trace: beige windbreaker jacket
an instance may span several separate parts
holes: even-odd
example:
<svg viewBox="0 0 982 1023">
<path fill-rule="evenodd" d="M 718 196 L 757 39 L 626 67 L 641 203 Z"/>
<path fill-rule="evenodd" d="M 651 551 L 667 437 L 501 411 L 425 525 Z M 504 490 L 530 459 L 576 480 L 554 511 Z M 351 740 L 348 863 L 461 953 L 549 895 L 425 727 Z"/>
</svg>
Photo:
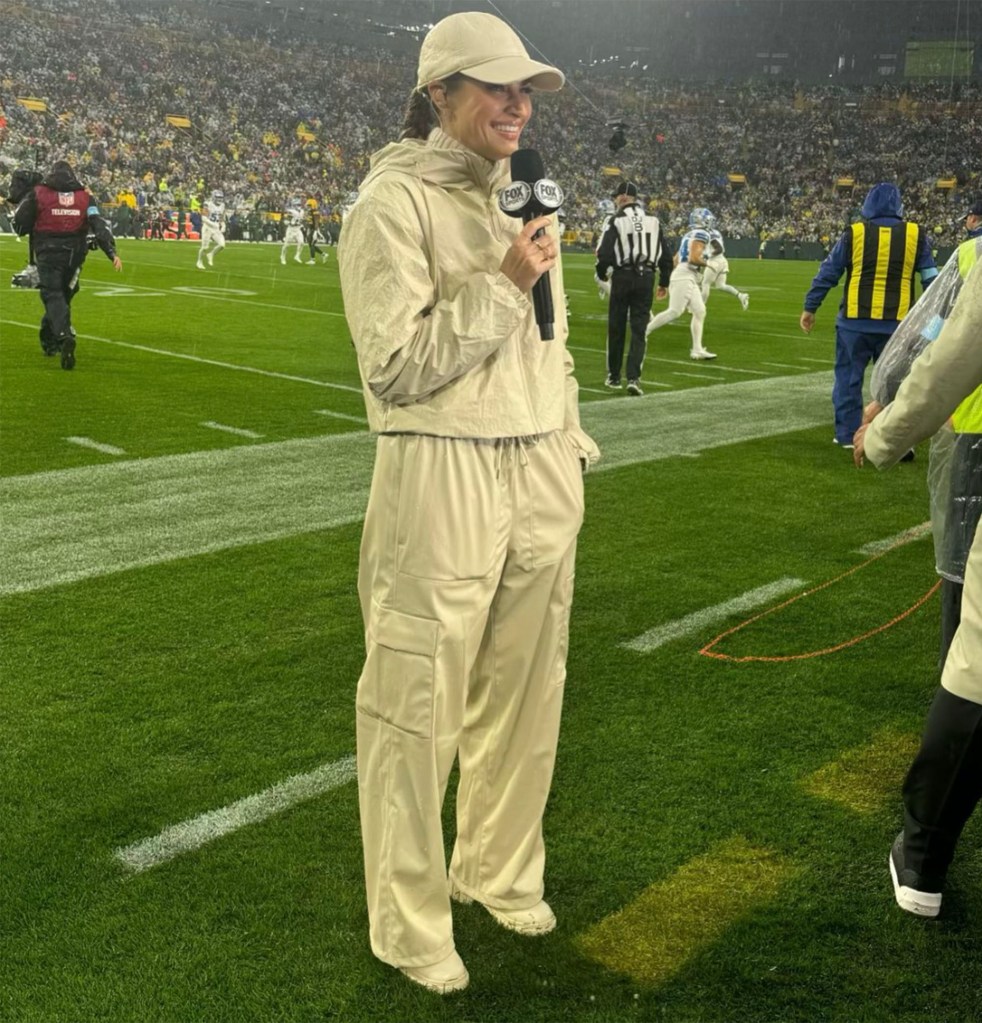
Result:
<svg viewBox="0 0 982 1023">
<path fill-rule="evenodd" d="M 936 432 L 964 399 L 982 384 L 982 265 L 976 264 L 965 281 L 951 315 L 939 335 L 916 360 L 892 402 L 873 421 L 865 434 L 865 454 L 877 467 L 884 468 L 893 464 L 915 444 Z M 952 693 L 977 703 L 982 703 L 982 531 L 981 527 L 976 532 L 966 566 L 961 608 L 961 622 L 953 640 L 943 670 L 942 685 Z"/>
<path fill-rule="evenodd" d="M 865 454 L 876 467 L 885 468 L 896 463 L 911 447 L 935 433 L 946 421 L 962 401 L 982 383 L 982 261 L 973 268 L 966 280 L 951 314 L 937 339 L 927 347 L 915 361 L 892 402 L 872 422 L 864 437 Z"/>
<path fill-rule="evenodd" d="M 357 201 L 342 225 L 338 254 L 345 310 L 358 358 L 370 429 L 381 434 L 406 432 L 465 438 L 521 437 L 564 430 L 583 459 L 594 463 L 600 451 L 579 426 L 578 387 L 572 373 L 573 361 L 566 348 L 567 326 L 561 265 L 551 272 L 556 337 L 548 343 L 540 340 L 531 300 L 497 269 L 523 223 L 498 211 L 498 190 L 509 181 L 507 161 L 489 162 L 436 128 L 427 139 L 392 143 L 375 154 Z M 549 233 L 558 234 L 555 219 Z"/>
</svg>

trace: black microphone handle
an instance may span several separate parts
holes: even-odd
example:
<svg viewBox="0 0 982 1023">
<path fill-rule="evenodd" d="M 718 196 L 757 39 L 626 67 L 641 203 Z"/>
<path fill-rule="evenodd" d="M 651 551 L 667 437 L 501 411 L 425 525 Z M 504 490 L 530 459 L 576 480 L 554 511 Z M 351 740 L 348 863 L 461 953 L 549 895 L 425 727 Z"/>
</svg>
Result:
<svg viewBox="0 0 982 1023">
<path fill-rule="evenodd" d="M 539 329 L 541 341 L 550 341 L 554 339 L 554 310 L 549 272 L 545 271 L 539 278 L 533 286 L 532 293 L 535 316 Z M 522 216 L 525 223 L 535 218 L 536 214 L 529 213 Z M 546 229 L 542 228 L 533 236 L 534 240 L 544 235 Z"/>
</svg>

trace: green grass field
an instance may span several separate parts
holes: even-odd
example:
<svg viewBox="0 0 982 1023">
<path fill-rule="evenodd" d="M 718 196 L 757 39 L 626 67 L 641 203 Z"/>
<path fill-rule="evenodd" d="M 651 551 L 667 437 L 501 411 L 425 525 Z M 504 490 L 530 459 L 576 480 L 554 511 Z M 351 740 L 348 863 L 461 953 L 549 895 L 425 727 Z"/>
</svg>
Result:
<svg viewBox="0 0 982 1023">
<path fill-rule="evenodd" d="M 588 475 L 558 767 L 546 821 L 548 898 L 561 922 L 553 935 L 531 941 L 501 930 L 479 907 L 455 907 L 456 944 L 471 972 L 471 988 L 452 999 L 428 995 L 370 956 L 356 800 L 350 765 L 363 636 L 355 589 L 359 536 L 373 456 L 332 253 L 328 266 L 280 265 L 275 246 L 231 245 L 202 273 L 190 243 L 122 242 L 123 274 L 92 253 L 74 309 L 79 364 L 66 373 L 38 347 L 39 296 L 6 287 L 26 260 L 23 242 L 0 240 L 2 683 L 0 806 L 0 1019 L 20 1023 L 423 1020 L 444 1021 L 976 1021 L 982 996 L 982 826 L 967 826 L 938 921 L 916 920 L 895 907 L 885 859 L 900 822 L 899 788 L 937 679 L 938 597 L 883 631 L 833 651 L 903 614 L 935 583 L 930 539 L 921 532 L 878 547 L 927 520 L 926 454 L 885 474 L 857 470 L 832 441 L 830 394 L 834 305 L 830 299 L 811 338 L 796 323 L 814 264 L 733 260 L 730 281 L 752 294 L 748 313 L 722 292 L 711 297 L 705 339 L 717 362 L 690 363 L 686 322 L 652 335 L 642 399 L 603 391 L 605 307 L 596 297 L 588 255 L 566 258 L 571 327 L 585 423 L 606 455 Z M 699 652 L 722 632 L 800 593 L 810 593 L 719 641 L 716 660 Z M 134 846 L 148 851 L 137 869 L 116 854 Z M 179 842 L 196 828 L 212 840 L 185 851 Z"/>
</svg>

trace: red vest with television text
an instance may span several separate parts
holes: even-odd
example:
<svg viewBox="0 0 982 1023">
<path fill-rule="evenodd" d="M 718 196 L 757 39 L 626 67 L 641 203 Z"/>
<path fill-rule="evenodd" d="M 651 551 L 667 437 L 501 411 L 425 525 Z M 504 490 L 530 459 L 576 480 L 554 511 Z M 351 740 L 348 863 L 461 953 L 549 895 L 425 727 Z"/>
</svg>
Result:
<svg viewBox="0 0 982 1023">
<path fill-rule="evenodd" d="M 60 192 L 44 185 L 38 185 L 35 189 L 37 204 L 37 214 L 34 226 L 34 232 L 50 234 L 75 234 L 87 230 L 87 210 L 91 201 L 88 192 L 84 189 L 65 192 Z"/>
</svg>

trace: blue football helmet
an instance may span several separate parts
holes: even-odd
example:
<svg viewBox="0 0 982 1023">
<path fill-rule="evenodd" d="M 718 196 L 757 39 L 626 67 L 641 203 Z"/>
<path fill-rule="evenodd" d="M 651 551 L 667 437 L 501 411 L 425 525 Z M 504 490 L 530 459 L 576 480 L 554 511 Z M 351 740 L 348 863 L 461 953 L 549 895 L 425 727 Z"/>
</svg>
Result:
<svg viewBox="0 0 982 1023">
<path fill-rule="evenodd" d="M 715 226 L 716 219 L 709 209 L 705 208 L 694 208 L 689 215 L 689 228 L 703 228 L 708 230 Z"/>
</svg>

